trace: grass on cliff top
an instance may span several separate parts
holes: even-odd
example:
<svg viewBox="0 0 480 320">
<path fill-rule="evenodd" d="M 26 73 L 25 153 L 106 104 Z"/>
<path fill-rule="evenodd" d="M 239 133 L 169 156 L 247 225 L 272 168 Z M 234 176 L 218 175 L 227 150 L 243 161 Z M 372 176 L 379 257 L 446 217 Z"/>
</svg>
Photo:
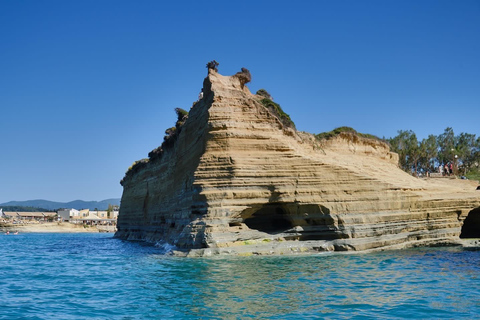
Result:
<svg viewBox="0 0 480 320">
<path fill-rule="evenodd" d="M 146 166 L 149 161 L 148 157 L 143 159 L 139 160 L 134 162 L 127 170 L 124 177 L 120 182 L 120 183 L 123 187 L 123 184 L 126 178 L 133 175 Z"/>
<path fill-rule="evenodd" d="M 350 133 L 359 137 L 375 140 L 384 142 L 385 141 L 381 139 L 376 136 L 369 134 L 360 133 L 358 132 L 354 129 L 350 127 L 343 126 L 332 130 L 332 131 L 315 134 L 316 139 L 319 140 L 324 140 L 322 139 L 328 140 L 337 136 L 341 134 L 342 133 Z"/>
</svg>

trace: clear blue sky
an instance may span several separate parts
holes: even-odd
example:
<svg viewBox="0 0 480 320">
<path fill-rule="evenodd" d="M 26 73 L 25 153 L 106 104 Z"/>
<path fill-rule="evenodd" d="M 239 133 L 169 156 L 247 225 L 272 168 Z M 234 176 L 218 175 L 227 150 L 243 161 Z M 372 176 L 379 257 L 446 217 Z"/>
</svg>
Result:
<svg viewBox="0 0 480 320">
<path fill-rule="evenodd" d="M 317 133 L 345 125 L 381 137 L 394 137 L 398 130 L 413 130 L 419 138 L 441 134 L 449 125 L 457 135 L 463 131 L 480 136 L 480 1 L 215 1 L 53 1 L 0 1 L 0 108 L 1 112 L 0 203 L 12 200 L 46 199 L 54 201 L 95 200 L 121 197 L 122 190 L 119 181 L 133 161 L 147 157 L 148 152 L 161 144 L 165 130 L 175 123 L 174 107 L 188 109 L 197 96 L 207 72 L 204 64 L 214 59 L 220 62 L 219 73 L 230 75 L 245 67 L 251 71 L 253 79 L 249 86 L 252 92 L 264 87 L 292 118 L 299 130 Z"/>
</svg>

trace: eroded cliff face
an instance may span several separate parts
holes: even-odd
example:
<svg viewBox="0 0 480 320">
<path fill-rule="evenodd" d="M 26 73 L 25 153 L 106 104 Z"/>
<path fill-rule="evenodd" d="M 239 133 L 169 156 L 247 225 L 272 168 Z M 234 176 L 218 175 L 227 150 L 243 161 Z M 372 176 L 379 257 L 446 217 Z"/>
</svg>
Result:
<svg viewBox="0 0 480 320">
<path fill-rule="evenodd" d="M 174 146 L 165 150 L 160 158 L 148 162 L 133 174 L 127 176 L 123 182 L 124 189 L 116 236 L 121 238 L 173 244 L 179 250 L 194 255 L 227 254 L 275 254 L 340 250 L 364 250 L 389 247 L 393 248 L 456 241 L 459 237 L 463 223 L 469 213 L 480 206 L 480 193 L 471 182 L 450 179 L 422 180 L 412 177 L 397 167 L 398 157 L 382 142 L 345 134 L 321 144 L 311 135 L 284 126 L 280 120 L 260 103 L 261 97 L 251 94 L 236 76 L 226 77 L 211 70 L 204 82 L 204 98 L 194 104 Z"/>
</svg>

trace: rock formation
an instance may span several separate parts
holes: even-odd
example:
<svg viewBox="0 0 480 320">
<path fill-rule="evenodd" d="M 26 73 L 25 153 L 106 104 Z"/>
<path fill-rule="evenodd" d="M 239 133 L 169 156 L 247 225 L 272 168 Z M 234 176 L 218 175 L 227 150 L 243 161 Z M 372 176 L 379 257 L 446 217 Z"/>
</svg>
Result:
<svg viewBox="0 0 480 320">
<path fill-rule="evenodd" d="M 453 179 L 418 179 L 400 170 L 397 165 L 398 158 L 383 142 L 346 133 L 321 143 L 312 135 L 284 125 L 276 114 L 259 102 L 265 97 L 251 94 L 239 76 L 222 76 L 214 69 L 210 69 L 203 85 L 204 97 L 194 104 L 169 146 L 152 151 L 149 158 L 139 162 L 128 172 L 122 182 L 124 188 L 116 238 L 171 244 L 181 253 L 192 255 L 229 254 L 284 254 L 300 252 L 363 250 L 447 243 L 458 240 L 465 220 L 477 221 L 480 214 L 480 193 L 472 182 Z"/>
</svg>

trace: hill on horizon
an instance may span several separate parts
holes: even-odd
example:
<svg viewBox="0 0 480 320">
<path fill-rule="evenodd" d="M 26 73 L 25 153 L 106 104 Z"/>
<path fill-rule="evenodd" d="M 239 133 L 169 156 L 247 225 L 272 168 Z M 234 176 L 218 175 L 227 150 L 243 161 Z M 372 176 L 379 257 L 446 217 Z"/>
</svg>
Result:
<svg viewBox="0 0 480 320">
<path fill-rule="evenodd" d="M 90 201 L 76 200 L 68 202 L 57 202 L 45 200 L 41 200 L 11 201 L 4 203 L 0 204 L 0 208 L 3 206 L 15 206 L 30 207 L 41 208 L 51 210 L 55 210 L 63 208 L 71 208 L 79 210 L 84 209 L 88 209 L 92 210 L 96 209 L 101 210 L 107 210 L 109 204 L 120 206 L 120 198 L 113 198 L 100 201 Z"/>
</svg>

